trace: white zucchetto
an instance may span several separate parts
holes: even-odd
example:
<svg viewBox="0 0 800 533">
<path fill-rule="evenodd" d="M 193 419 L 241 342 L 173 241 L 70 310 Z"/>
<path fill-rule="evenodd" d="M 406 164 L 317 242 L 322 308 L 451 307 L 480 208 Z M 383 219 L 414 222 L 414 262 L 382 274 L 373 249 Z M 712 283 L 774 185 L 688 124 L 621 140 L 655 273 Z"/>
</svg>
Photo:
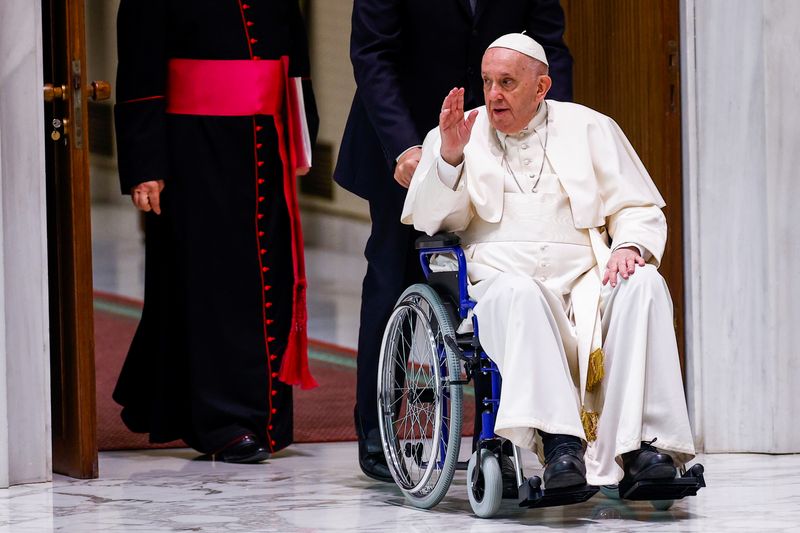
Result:
<svg viewBox="0 0 800 533">
<path fill-rule="evenodd" d="M 505 48 L 513 50 L 535 59 L 549 66 L 544 49 L 540 44 L 530 37 L 521 33 L 511 33 L 502 36 L 497 39 L 488 46 L 487 50 L 493 48 Z"/>
</svg>

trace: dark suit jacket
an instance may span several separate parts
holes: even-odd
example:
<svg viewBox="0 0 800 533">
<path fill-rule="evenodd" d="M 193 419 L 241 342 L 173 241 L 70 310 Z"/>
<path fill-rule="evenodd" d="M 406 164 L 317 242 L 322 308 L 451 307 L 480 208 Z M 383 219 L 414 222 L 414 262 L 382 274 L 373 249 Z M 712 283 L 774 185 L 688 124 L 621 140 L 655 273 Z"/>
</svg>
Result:
<svg viewBox="0 0 800 533">
<path fill-rule="evenodd" d="M 564 16 L 558 0 L 477 0 L 476 14 L 472 14 L 469 0 L 355 0 L 352 19 L 351 54 L 357 88 L 345 131 L 334 176 L 337 182 L 346 189 L 366 199 L 398 188 L 391 175 L 396 158 L 409 147 L 421 144 L 425 134 L 437 124 L 442 101 L 452 87 L 465 87 L 465 110 L 484 105 L 480 67 L 483 54 L 490 43 L 503 34 L 524 31 L 544 46 L 554 84 L 547 98 L 568 101 L 572 99 L 572 59 L 563 41 Z"/>
</svg>

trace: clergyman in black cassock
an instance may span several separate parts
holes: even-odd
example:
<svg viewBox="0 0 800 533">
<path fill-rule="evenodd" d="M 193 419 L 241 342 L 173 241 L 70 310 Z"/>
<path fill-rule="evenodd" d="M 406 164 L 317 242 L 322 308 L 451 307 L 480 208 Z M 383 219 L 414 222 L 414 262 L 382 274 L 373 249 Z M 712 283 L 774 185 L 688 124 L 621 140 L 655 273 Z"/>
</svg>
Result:
<svg viewBox="0 0 800 533">
<path fill-rule="evenodd" d="M 134 201 L 141 201 L 147 185 L 163 181 L 164 188 L 149 201 L 159 201 L 160 215 L 151 210 L 145 214 L 145 298 L 143 314 L 113 395 L 127 426 L 134 432 L 148 432 L 153 443 L 182 439 L 198 451 L 245 463 L 288 446 L 293 439 L 292 384 L 315 386 L 307 367 L 304 263 L 294 174 L 307 164 L 297 143 L 303 111 L 307 120 L 306 149 L 316 135 L 318 120 L 310 83 L 306 33 L 297 0 L 122 0 L 118 15 L 119 62 L 115 113 L 120 181 L 123 194 L 135 193 Z M 245 444 L 261 451 L 226 455 L 226 451 Z"/>
</svg>

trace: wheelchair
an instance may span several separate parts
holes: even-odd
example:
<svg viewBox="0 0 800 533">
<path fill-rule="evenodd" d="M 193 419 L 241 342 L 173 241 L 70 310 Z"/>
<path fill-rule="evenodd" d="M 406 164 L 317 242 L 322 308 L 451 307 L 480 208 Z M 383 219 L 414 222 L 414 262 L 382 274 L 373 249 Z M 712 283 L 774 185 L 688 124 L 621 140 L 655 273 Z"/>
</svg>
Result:
<svg viewBox="0 0 800 533">
<path fill-rule="evenodd" d="M 421 237 L 415 242 L 427 283 L 412 285 L 403 292 L 391 314 L 383 336 L 378 371 L 378 406 L 380 431 L 384 453 L 393 478 L 409 503 L 417 508 L 430 509 L 441 501 L 449 489 L 456 470 L 466 470 L 468 497 L 473 513 L 487 519 L 499 511 L 503 496 L 501 461 L 505 442 L 493 432 L 499 403 L 501 383 L 500 371 L 480 347 L 478 320 L 471 315 L 472 333 L 457 333 L 456 329 L 477 303 L 468 297 L 466 259 L 457 235 L 449 233 Z M 602 487 L 603 493 L 609 497 L 633 500 L 650 500 L 657 510 L 668 510 L 674 500 L 693 495 L 705 485 L 702 465 L 697 464 L 672 481 L 646 481 Z M 510 456 L 514 466 L 519 507 L 536 508 L 581 503 L 595 495 L 601 488 L 588 485 L 547 490 L 539 476 L 525 478 L 521 467 L 520 450 L 514 445 Z M 463 387 L 479 377 L 490 383 L 478 404 L 481 428 L 475 451 L 466 464 L 458 461 L 462 434 Z M 435 254 L 448 254 L 456 258 L 458 270 L 434 271 L 429 263 Z"/>
</svg>

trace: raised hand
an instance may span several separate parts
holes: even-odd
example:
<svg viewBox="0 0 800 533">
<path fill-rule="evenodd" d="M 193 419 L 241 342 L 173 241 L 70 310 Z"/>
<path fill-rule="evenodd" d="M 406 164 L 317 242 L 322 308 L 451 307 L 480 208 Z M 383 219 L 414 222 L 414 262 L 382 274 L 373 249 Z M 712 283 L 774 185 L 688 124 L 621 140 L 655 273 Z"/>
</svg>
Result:
<svg viewBox="0 0 800 533">
<path fill-rule="evenodd" d="M 441 138 L 441 148 L 440 153 L 445 162 L 453 166 L 460 164 L 463 160 L 463 151 L 470 138 L 472 129 L 478 114 L 477 110 L 472 111 L 466 120 L 464 114 L 464 88 L 453 88 L 445 98 L 440 115 L 439 126 Z"/>
</svg>

